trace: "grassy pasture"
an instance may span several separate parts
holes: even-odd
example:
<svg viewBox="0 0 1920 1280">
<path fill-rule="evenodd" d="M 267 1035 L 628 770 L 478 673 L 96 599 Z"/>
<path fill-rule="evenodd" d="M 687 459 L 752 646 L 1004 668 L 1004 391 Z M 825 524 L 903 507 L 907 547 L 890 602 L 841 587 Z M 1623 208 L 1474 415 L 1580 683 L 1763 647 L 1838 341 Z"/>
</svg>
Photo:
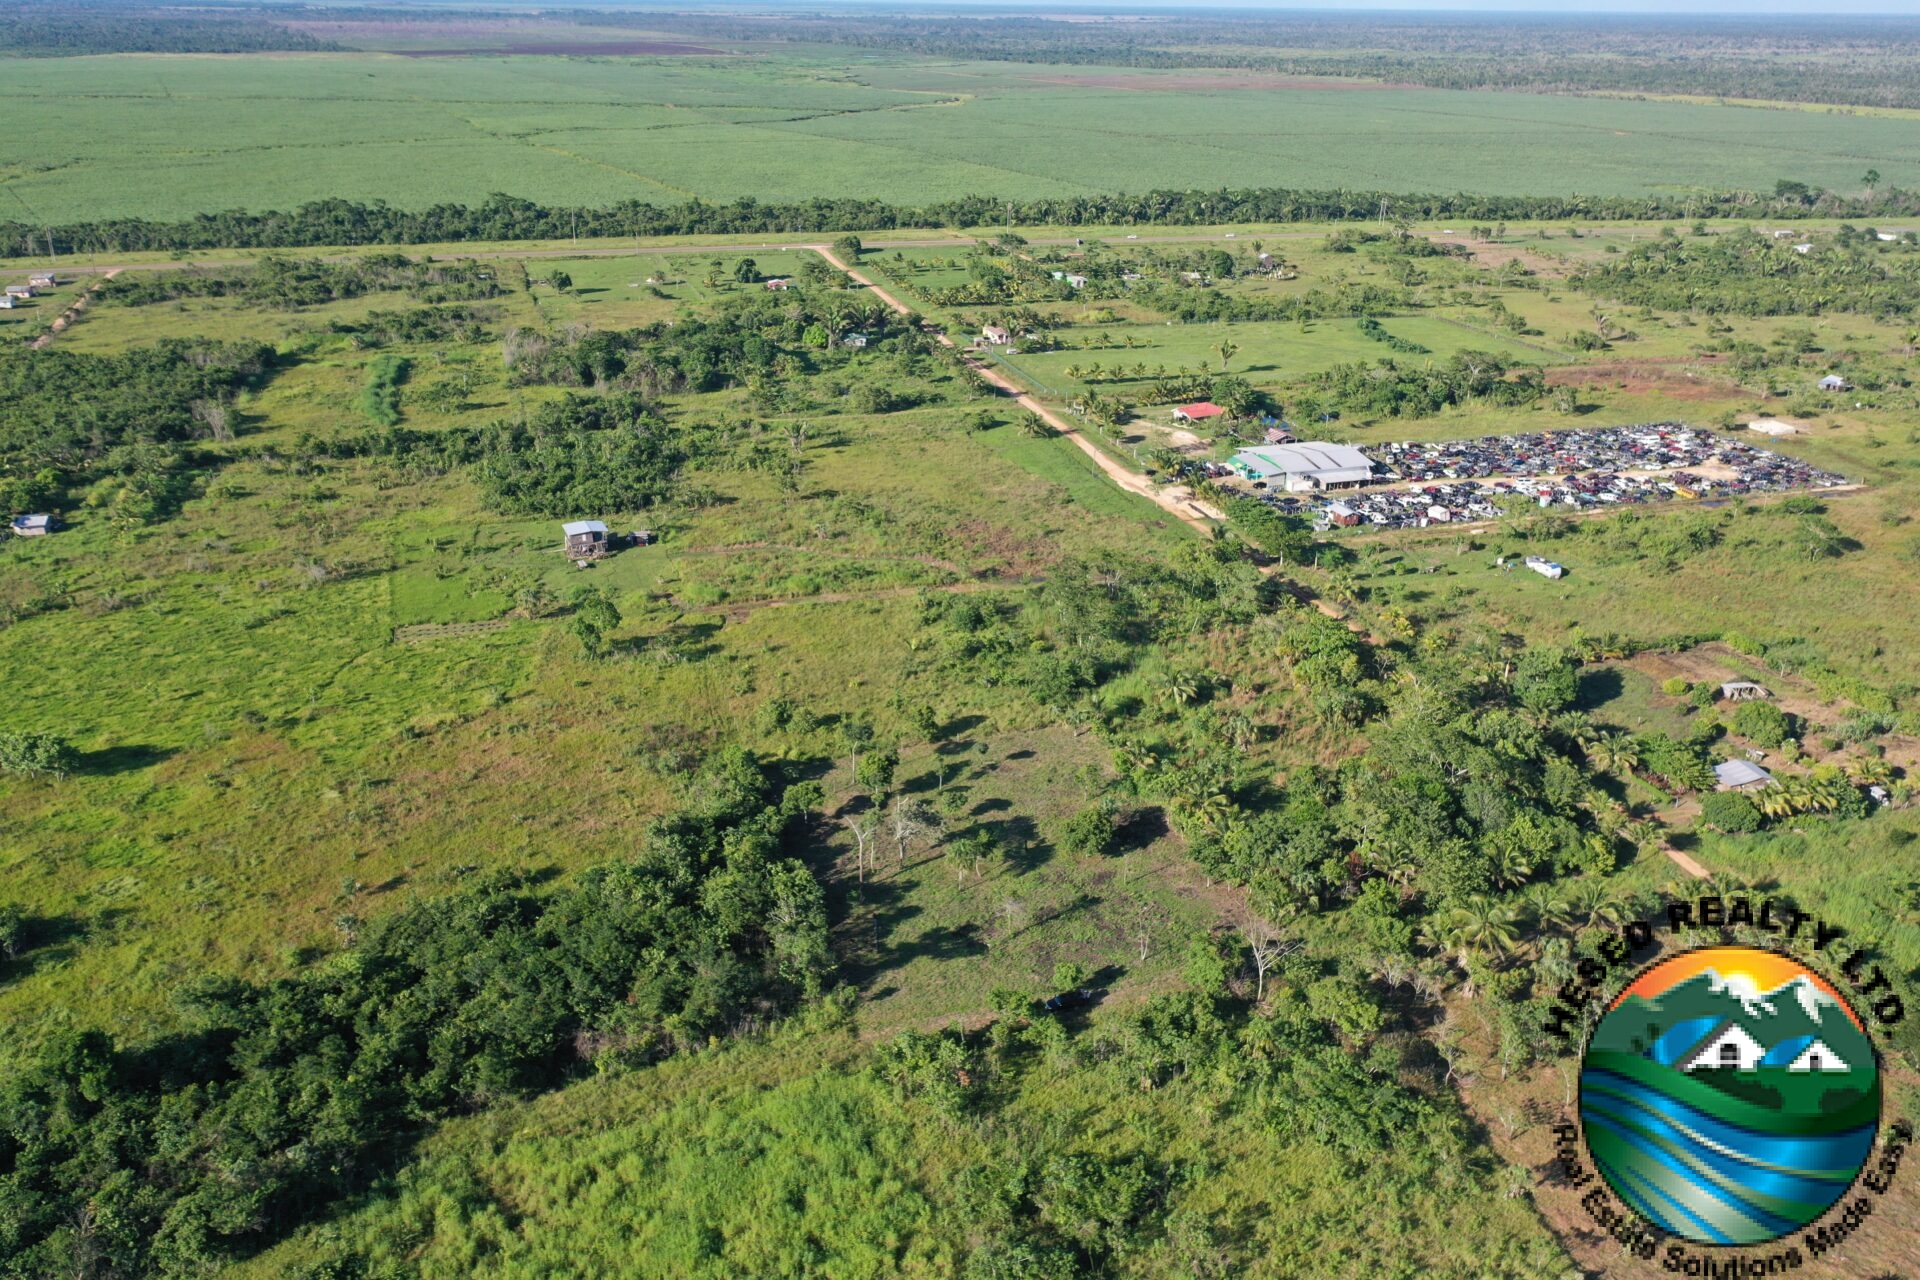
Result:
<svg viewBox="0 0 1920 1280">
<path fill-rule="evenodd" d="M 18 62 L 0 91 L 10 127 L 0 150 L 0 182 L 38 216 L 55 221 L 131 216 L 175 218 L 217 209 L 282 207 L 325 197 L 386 200 L 404 207 L 481 199 L 496 189 L 551 203 L 879 195 L 905 203 L 984 192 L 1024 197 L 1172 187 L 1242 186 L 1622 194 L 1708 188 L 1767 188 L 1781 175 L 1848 190 L 1870 164 L 1892 185 L 1920 182 L 1920 148 L 1904 120 L 1663 102 L 1429 91 L 1209 88 L 1204 73 L 1122 89 L 1101 85 L 1101 69 L 958 64 L 787 52 L 746 57 L 409 59 L 380 53 L 245 58 L 128 56 Z"/>
</svg>

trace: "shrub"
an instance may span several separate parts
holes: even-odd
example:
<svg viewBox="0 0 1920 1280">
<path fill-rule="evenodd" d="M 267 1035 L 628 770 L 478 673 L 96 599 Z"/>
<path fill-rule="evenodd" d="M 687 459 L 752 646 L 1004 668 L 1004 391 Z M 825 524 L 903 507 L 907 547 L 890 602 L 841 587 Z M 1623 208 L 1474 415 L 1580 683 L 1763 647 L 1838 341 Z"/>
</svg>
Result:
<svg viewBox="0 0 1920 1280">
<path fill-rule="evenodd" d="M 1750 701 L 1741 704 L 1735 711 L 1733 718 L 1733 730 L 1762 748 L 1777 749 L 1793 734 L 1792 720 L 1774 704 L 1762 701 Z"/>
<path fill-rule="evenodd" d="M 1704 823 L 1726 833 L 1740 833 L 1756 831 L 1762 826 L 1762 816 L 1749 797 L 1739 792 L 1714 792 L 1703 797 L 1701 804 L 1701 816 Z"/>
<path fill-rule="evenodd" d="M 1687 695 L 1692 687 L 1689 681 L 1682 677 L 1674 676 L 1664 681 L 1661 687 L 1664 694 L 1678 697 Z"/>
<path fill-rule="evenodd" d="M 1057 839 L 1058 846 L 1066 852 L 1087 855 L 1102 855 L 1111 848 L 1116 831 L 1113 815 L 1106 807 L 1095 805 L 1081 810 L 1062 824 Z"/>
</svg>

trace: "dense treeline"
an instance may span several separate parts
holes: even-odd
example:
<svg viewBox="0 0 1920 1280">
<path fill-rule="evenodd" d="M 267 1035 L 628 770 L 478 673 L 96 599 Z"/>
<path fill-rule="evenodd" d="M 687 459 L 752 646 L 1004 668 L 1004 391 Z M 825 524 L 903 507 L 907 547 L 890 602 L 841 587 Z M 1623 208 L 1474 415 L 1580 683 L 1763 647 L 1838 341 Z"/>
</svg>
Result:
<svg viewBox="0 0 1920 1280">
<path fill-rule="evenodd" d="M 501 876 L 365 926 L 338 921 L 357 940 L 325 964 L 267 984 L 212 978 L 181 994 L 189 1025 L 177 1034 L 139 1045 L 118 1045 L 106 1031 L 78 1030 L 58 1035 L 0 1087 L 0 1276 L 202 1274 L 225 1259 L 264 1245 L 392 1166 L 426 1124 L 501 1099 L 557 1086 L 595 1061 L 649 1062 L 775 1015 L 820 990 L 828 971 L 825 905 L 816 878 L 796 856 L 820 793 L 732 750 L 706 765 L 682 811 L 657 823 L 631 859 L 605 864 L 546 894 L 523 878 Z"/>
<path fill-rule="evenodd" d="M 1767 237 L 1746 229 L 1730 235 L 1699 237 L 1663 236 L 1574 274 L 1572 282 L 1586 291 L 1619 301 L 1667 310 L 1744 315 L 1817 315 L 1835 311 L 1867 314 L 1883 320 L 1911 317 L 1920 307 L 1920 256 L 1910 236 L 1898 241 L 1882 241 L 1875 232 L 1843 227 L 1837 235 L 1803 251 L 1787 238 Z"/>
<path fill-rule="evenodd" d="M 1616 18 L 1404 13 L 1382 17 L 1323 14 L 1133 16 L 1124 25 L 1032 16 L 930 17 L 863 14 L 857 19 L 782 14 L 777 20 L 707 14 L 654 15 L 652 26 L 715 39 L 828 43 L 958 59 L 1145 68 L 1215 68 L 1285 75 L 1339 76 L 1439 88 L 1697 95 L 1874 106 L 1920 107 L 1920 32 L 1897 19 L 1830 15 L 1798 20 L 1770 15 L 1764 22 L 1723 17 Z M 580 14 L 574 19 L 587 26 L 616 20 L 615 15 Z"/>
<path fill-rule="evenodd" d="M 1430 417 L 1446 408 L 1476 400 L 1495 405 L 1524 405 L 1538 400 L 1547 394 L 1544 376 L 1539 369 L 1525 368 L 1515 371 L 1503 357 L 1483 352 L 1461 351 L 1439 365 L 1429 360 L 1418 365 L 1384 358 L 1372 364 L 1355 362 L 1338 365 L 1310 379 L 1311 393 L 1302 399 L 1297 411 L 1311 418 L 1331 410 L 1354 417 Z"/>
<path fill-rule="evenodd" d="M 1891 188 L 1858 198 L 1788 186 L 1789 193 L 1718 192 L 1683 197 L 1453 195 L 1283 189 L 1189 190 L 1008 200 L 984 194 L 907 208 L 875 199 L 813 199 L 785 204 L 688 202 L 673 206 L 630 201 L 604 207 L 545 206 L 498 192 L 478 205 L 439 204 L 419 211 L 341 200 L 311 202 L 291 211 L 225 211 L 170 224 L 134 218 L 48 226 L 0 221 L 0 254 L 28 257 L 49 252 L 79 253 L 431 243 L 704 234 L 788 234 L 1021 224 L 1075 226 L 1188 225 L 1239 222 L 1359 222 L 1377 218 L 1384 202 L 1396 217 L 1417 220 L 1505 221 L 1675 220 L 1699 218 L 1905 217 L 1920 214 L 1920 193 Z"/>
<path fill-rule="evenodd" d="M 113 53 L 231 53 L 336 51 L 342 47 L 270 21 L 272 10 L 229 10 L 224 13 L 195 13 L 178 9 L 154 10 L 100 6 L 27 3 L 0 9 L 0 56 L 63 57 Z"/>
<path fill-rule="evenodd" d="M 187 449 L 193 442 L 228 438 L 233 402 L 239 393 L 265 376 L 276 362 L 273 348 L 262 344 L 173 339 L 114 355 L 79 354 L 64 350 L 0 349 L 0 400 L 8 409 L 0 418 L 0 509 L 16 511 L 59 507 L 77 487 L 115 477 L 122 483 L 108 498 L 117 513 L 139 520 L 162 514 L 178 501 L 192 460 Z"/>
</svg>

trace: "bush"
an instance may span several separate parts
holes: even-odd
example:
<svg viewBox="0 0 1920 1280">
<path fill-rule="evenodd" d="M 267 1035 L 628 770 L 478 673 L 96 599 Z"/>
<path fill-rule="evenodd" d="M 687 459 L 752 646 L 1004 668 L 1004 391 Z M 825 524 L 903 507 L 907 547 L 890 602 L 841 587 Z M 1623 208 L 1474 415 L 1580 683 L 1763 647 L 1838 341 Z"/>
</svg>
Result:
<svg viewBox="0 0 1920 1280">
<path fill-rule="evenodd" d="M 1683 677 L 1674 676 L 1664 681 L 1661 687 L 1664 694 L 1677 697 L 1685 696 L 1690 692 L 1692 685 Z"/>
<path fill-rule="evenodd" d="M 1793 734 L 1793 725 L 1789 716 L 1772 703 L 1761 701 L 1749 701 L 1739 705 L 1733 716 L 1733 730 L 1762 748 L 1777 749 Z"/>
<path fill-rule="evenodd" d="M 1740 833 L 1757 831 L 1762 826 L 1762 816 L 1749 797 L 1739 792 L 1714 792 L 1703 797 L 1701 804 L 1701 816 L 1704 823 L 1723 832 Z"/>
<path fill-rule="evenodd" d="M 28 776 L 64 777 L 78 766 L 79 755 L 65 739 L 50 732 L 23 731 L 0 733 L 0 773 Z"/>
<path fill-rule="evenodd" d="M 1057 843 L 1062 850 L 1071 853 L 1094 856 L 1105 854 L 1110 850 L 1116 833 L 1116 825 L 1112 813 L 1105 807 L 1096 805 L 1081 810 L 1063 823 L 1058 834 Z"/>
</svg>

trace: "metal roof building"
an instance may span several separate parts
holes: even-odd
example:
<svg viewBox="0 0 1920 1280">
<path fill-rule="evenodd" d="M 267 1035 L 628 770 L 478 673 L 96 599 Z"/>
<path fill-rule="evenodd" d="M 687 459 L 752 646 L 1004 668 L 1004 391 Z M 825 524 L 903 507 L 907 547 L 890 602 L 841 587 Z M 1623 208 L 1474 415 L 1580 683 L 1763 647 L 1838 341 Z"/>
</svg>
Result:
<svg viewBox="0 0 1920 1280">
<path fill-rule="evenodd" d="M 1298 492 L 1357 487 L 1369 483 L 1373 477 L 1373 463 L 1362 451 L 1349 445 L 1315 442 L 1298 442 L 1287 444 L 1255 446 L 1234 454 L 1231 464 L 1249 479 L 1270 481 L 1279 476 L 1288 491 Z"/>
<path fill-rule="evenodd" d="M 1714 771 L 1721 790 L 1737 790 L 1770 785 L 1773 781 L 1772 775 L 1766 770 L 1751 762 L 1743 760 L 1730 760 L 1714 765 Z"/>
</svg>

